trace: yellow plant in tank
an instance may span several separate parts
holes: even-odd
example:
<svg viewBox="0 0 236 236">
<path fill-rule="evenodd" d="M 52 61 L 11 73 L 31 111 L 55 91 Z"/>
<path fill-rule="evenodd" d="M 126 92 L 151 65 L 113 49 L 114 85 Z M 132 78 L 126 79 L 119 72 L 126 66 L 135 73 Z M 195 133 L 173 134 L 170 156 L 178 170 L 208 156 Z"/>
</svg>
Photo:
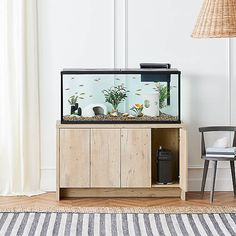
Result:
<svg viewBox="0 0 236 236">
<path fill-rule="evenodd" d="M 142 113 L 143 108 L 143 104 L 134 104 L 134 105 L 130 110 L 134 111 L 137 117 L 138 115 L 139 117 L 144 115 Z"/>
<path fill-rule="evenodd" d="M 135 104 L 135 106 L 134 104 L 135 108 L 139 109 L 143 109 L 143 105 L 141 104 Z"/>
</svg>

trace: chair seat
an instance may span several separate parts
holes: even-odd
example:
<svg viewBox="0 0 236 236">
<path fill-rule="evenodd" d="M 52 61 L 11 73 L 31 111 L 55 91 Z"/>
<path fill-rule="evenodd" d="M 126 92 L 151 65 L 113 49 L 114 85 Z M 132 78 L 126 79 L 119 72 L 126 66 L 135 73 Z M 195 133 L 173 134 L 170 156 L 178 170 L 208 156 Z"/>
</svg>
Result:
<svg viewBox="0 0 236 236">
<path fill-rule="evenodd" d="M 210 160 L 214 161 L 212 160 L 219 161 L 235 161 L 236 159 L 236 157 L 207 157 L 206 155 L 202 155 L 202 159 L 206 160 Z"/>
</svg>

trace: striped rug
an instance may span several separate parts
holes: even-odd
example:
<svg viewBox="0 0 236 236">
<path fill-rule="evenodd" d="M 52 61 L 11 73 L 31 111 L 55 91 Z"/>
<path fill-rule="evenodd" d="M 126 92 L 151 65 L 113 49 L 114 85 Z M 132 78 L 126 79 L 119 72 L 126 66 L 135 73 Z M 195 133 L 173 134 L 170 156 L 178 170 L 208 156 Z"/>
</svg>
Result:
<svg viewBox="0 0 236 236">
<path fill-rule="evenodd" d="M 181 214 L 145 213 L 97 213 L 51 212 L 4 212 L 0 214 L 0 235 L 38 235 L 42 236 L 47 235 L 109 235 L 125 235 L 123 236 L 144 235 L 148 236 L 151 235 L 169 235 L 173 236 L 184 235 L 182 236 L 193 235 L 201 236 L 208 235 L 216 236 L 227 235 L 236 235 L 236 213 L 188 213 Z"/>
</svg>

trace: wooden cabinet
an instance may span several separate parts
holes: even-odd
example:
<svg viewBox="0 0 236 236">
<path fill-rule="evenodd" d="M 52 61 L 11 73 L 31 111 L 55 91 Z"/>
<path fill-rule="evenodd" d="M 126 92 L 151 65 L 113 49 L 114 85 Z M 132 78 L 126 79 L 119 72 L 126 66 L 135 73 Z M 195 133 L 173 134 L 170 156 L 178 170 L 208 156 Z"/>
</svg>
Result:
<svg viewBox="0 0 236 236">
<path fill-rule="evenodd" d="M 122 129 L 121 132 L 121 187 L 132 188 L 151 187 L 151 129 Z"/>
<path fill-rule="evenodd" d="M 98 187 L 120 187 L 120 129 L 92 129 L 91 132 L 91 187 L 97 188 Z"/>
<path fill-rule="evenodd" d="M 60 164 L 59 162 L 60 170 L 60 187 L 90 187 L 90 129 L 60 129 Z"/>
<path fill-rule="evenodd" d="M 58 123 L 57 128 L 57 199 L 64 197 L 164 197 L 179 196 L 185 200 L 187 189 L 187 145 L 186 130 L 183 124 L 80 124 L 62 124 Z M 176 182 L 170 185 L 161 185 L 157 183 L 156 152 L 160 145 L 172 151 L 175 169 Z"/>
</svg>

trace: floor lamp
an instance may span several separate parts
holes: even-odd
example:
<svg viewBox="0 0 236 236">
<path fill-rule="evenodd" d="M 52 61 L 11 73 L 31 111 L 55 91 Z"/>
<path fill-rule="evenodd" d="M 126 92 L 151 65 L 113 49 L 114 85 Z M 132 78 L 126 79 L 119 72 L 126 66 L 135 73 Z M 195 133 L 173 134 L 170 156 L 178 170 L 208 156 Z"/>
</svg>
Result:
<svg viewBox="0 0 236 236">
<path fill-rule="evenodd" d="M 191 36 L 194 38 L 228 38 L 236 37 L 236 0 L 204 0 L 202 7 L 192 34 Z M 228 96 L 229 100 L 229 123 L 231 126 L 231 66 L 229 62 L 229 79 L 228 83 L 229 87 L 229 92 Z M 229 56 L 230 55 L 231 42 L 229 38 Z"/>
</svg>

